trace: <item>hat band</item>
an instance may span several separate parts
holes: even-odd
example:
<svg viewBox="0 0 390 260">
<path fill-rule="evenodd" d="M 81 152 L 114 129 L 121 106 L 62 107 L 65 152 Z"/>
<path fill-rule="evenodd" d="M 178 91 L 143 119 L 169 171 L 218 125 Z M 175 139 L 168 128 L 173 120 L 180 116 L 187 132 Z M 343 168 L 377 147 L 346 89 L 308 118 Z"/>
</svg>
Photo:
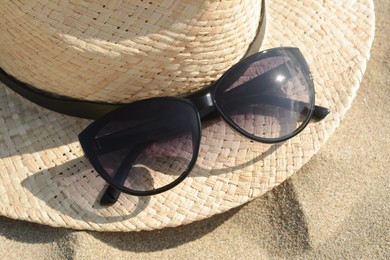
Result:
<svg viewBox="0 0 390 260">
<path fill-rule="evenodd" d="M 41 90 L 27 83 L 25 83 L 17 79 L 0 68 L 0 79 L 4 84 L 15 92 L 32 102 L 50 110 L 72 116 L 90 119 L 96 119 L 113 110 L 126 105 L 125 103 L 112 103 L 98 102 L 75 99 L 68 97 L 57 95 L 53 93 Z M 262 0 L 260 19 L 256 34 L 252 42 L 249 46 L 243 58 L 247 57 L 259 51 L 262 41 L 263 41 L 266 27 L 266 1 Z"/>
<path fill-rule="evenodd" d="M 0 67 L 0 80 L 8 87 L 18 94 L 32 102 L 50 110 L 72 116 L 91 119 L 95 119 L 111 111 L 124 105 L 125 104 L 118 104 L 98 102 L 89 101 L 74 99 L 53 94 L 49 92 L 43 91 L 34 87 L 29 84 L 20 81 L 7 73 Z"/>
</svg>

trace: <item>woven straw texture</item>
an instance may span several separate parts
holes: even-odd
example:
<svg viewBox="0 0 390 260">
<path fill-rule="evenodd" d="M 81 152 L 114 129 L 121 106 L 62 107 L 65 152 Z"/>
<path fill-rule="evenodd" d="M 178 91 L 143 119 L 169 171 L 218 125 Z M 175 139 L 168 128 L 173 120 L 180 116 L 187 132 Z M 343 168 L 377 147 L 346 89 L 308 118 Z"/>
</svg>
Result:
<svg viewBox="0 0 390 260">
<path fill-rule="evenodd" d="M 185 181 L 170 191 L 150 197 L 121 196 L 118 203 L 110 207 L 100 207 L 97 200 L 105 184 L 91 168 L 77 141 L 77 135 L 90 121 L 60 115 L 33 105 L 1 85 L 0 92 L 0 110 L 2 114 L 0 128 L 0 214 L 13 218 L 31 221 L 48 225 L 102 231 L 125 231 L 148 230 L 181 225 L 212 216 L 243 204 L 263 194 L 288 178 L 315 154 L 331 135 L 350 106 L 363 76 L 374 34 L 374 14 L 372 1 L 363 0 L 331 1 L 292 1 L 276 0 L 267 2 L 267 31 L 262 49 L 281 46 L 295 46 L 301 49 L 311 68 L 316 89 L 316 103 L 330 108 L 332 112 L 324 121 L 310 124 L 301 134 L 283 143 L 272 145 L 251 142 L 237 134 L 222 121 L 217 120 L 204 126 L 199 157 L 193 171 Z"/>
<path fill-rule="evenodd" d="M 110 102 L 127 102 L 152 96 L 170 96 L 186 93 L 193 89 L 198 89 L 215 80 L 228 68 L 239 60 L 245 53 L 256 33 L 260 18 L 261 0 L 203 1 L 196 0 L 124 1 L 50 1 L 34 1 L 10 1 L 3 3 L 0 12 L 1 20 L 0 29 L 8 33 L 0 39 L 0 66 L 9 73 L 22 81 L 50 92 L 79 99 Z"/>
</svg>

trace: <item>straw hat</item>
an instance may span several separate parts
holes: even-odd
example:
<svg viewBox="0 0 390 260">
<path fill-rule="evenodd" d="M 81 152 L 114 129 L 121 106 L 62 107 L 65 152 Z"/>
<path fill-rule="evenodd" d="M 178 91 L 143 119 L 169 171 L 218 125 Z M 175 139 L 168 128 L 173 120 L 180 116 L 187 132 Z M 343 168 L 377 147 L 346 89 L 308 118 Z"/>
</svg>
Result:
<svg viewBox="0 0 390 260">
<path fill-rule="evenodd" d="M 90 166 L 77 140 L 77 135 L 89 124 L 90 120 L 63 115 L 41 107 L 25 99 L 0 82 L 0 214 L 9 217 L 53 226 L 104 231 L 127 231 L 156 229 L 181 225 L 205 218 L 243 204 L 263 194 L 288 178 L 313 156 L 331 135 L 350 106 L 363 76 L 374 34 L 374 13 L 372 0 L 321 1 L 308 0 L 300 1 L 269 0 L 263 15 L 265 4 L 261 0 L 201 1 L 194 0 L 122 1 L 63 1 L 34 0 L 23 3 L 19 1 L 7 1 L 0 6 L 0 63 L 2 81 L 24 82 L 37 92 L 96 102 L 125 103 L 147 97 L 182 95 L 201 88 L 218 78 L 223 72 L 250 52 L 255 51 L 262 40 L 261 49 L 283 46 L 294 46 L 300 48 L 311 68 L 316 89 L 316 103 L 328 107 L 332 112 L 325 120 L 311 124 L 299 135 L 283 143 L 271 145 L 252 142 L 237 134 L 225 123 L 218 120 L 203 127 L 201 146 L 197 163 L 187 179 L 170 191 L 148 197 L 120 196 L 119 202 L 109 207 L 99 206 L 99 199 L 106 184 Z M 265 38 L 261 37 L 264 16 L 267 20 Z"/>
</svg>

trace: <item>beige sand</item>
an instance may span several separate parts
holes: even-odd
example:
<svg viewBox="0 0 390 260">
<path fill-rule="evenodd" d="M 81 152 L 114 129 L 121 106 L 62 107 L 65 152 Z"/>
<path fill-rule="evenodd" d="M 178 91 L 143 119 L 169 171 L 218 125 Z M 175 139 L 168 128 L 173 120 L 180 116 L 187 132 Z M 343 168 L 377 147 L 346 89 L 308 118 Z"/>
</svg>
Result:
<svg viewBox="0 0 390 260">
<path fill-rule="evenodd" d="M 64 229 L 57 229 L 35 224 L 0 217 L 0 257 L 5 258 L 61 258 L 72 259 L 113 257 L 111 258 L 195 258 L 199 257 L 267 259 L 274 258 L 343 258 L 390 259 L 390 79 L 390 50 L 388 29 L 390 25 L 390 2 L 386 0 L 376 0 L 377 30 L 370 61 L 360 89 L 352 107 L 339 128 L 330 140 L 312 160 L 290 179 L 267 194 L 244 206 L 215 217 L 185 226 L 149 232 L 131 233 L 109 233 L 83 232 Z"/>
</svg>

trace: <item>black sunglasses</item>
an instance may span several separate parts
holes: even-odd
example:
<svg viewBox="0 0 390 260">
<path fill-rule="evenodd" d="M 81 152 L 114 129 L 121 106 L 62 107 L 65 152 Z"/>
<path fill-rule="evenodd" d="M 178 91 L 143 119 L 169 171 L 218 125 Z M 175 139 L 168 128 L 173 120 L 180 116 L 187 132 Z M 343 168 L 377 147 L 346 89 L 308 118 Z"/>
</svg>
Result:
<svg viewBox="0 0 390 260">
<path fill-rule="evenodd" d="M 312 118 L 319 120 L 324 118 L 330 110 L 315 105 L 314 87 L 308 65 L 298 48 L 276 48 L 260 52 L 242 60 L 227 71 L 220 79 L 210 86 L 185 98 L 163 97 L 153 98 L 137 101 L 108 113 L 95 121 L 79 134 L 79 138 L 82 148 L 95 169 L 109 185 L 101 200 L 102 205 L 114 204 L 121 192 L 138 196 L 152 195 L 166 191 L 177 185 L 187 177 L 196 162 L 201 136 L 201 121 L 221 116 L 231 127 L 244 136 L 253 140 L 266 143 L 274 143 L 286 140 L 301 132 Z"/>
</svg>

